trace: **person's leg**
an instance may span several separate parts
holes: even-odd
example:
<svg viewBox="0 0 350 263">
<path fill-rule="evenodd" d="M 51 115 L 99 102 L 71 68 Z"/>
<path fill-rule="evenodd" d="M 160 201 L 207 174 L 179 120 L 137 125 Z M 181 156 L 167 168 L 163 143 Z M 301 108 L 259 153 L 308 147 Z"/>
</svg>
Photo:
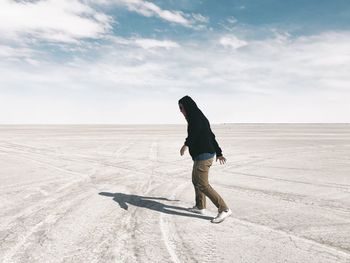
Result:
<svg viewBox="0 0 350 263">
<path fill-rule="evenodd" d="M 218 209 L 219 213 L 228 209 L 228 207 L 222 198 L 211 186 L 208 181 L 209 168 L 211 167 L 213 160 L 213 158 L 210 159 L 201 161 L 197 161 L 196 165 L 194 167 L 194 171 L 193 175 L 194 179 L 194 183 L 198 190 L 206 195 L 214 204 Z"/>
<path fill-rule="evenodd" d="M 197 168 L 198 161 L 194 161 L 192 173 L 192 182 L 194 186 L 195 192 L 195 197 L 196 207 L 199 209 L 205 209 L 206 207 L 206 198 L 205 194 L 201 191 L 197 185 L 198 185 L 198 182 L 196 181 L 198 177 L 195 175 Z"/>
</svg>

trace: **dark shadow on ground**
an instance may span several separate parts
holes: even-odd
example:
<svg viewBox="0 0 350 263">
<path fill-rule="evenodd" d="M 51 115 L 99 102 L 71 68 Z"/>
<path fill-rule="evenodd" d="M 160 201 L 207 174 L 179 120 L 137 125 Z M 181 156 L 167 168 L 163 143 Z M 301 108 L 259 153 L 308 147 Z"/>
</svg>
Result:
<svg viewBox="0 0 350 263">
<path fill-rule="evenodd" d="M 179 201 L 177 200 L 171 200 L 166 198 L 160 197 L 154 197 L 142 196 L 130 194 L 118 193 L 100 192 L 99 195 L 110 197 L 112 197 L 114 201 L 118 203 L 121 208 L 128 210 L 128 205 L 150 209 L 159 212 L 172 215 L 184 216 L 188 217 L 192 217 L 209 220 L 213 218 L 213 217 L 202 215 L 189 213 L 187 208 L 177 206 L 167 205 L 162 203 L 154 200 L 173 201 Z M 188 213 L 181 212 L 179 211 L 186 211 Z M 178 211 L 173 211 L 177 209 Z"/>
</svg>

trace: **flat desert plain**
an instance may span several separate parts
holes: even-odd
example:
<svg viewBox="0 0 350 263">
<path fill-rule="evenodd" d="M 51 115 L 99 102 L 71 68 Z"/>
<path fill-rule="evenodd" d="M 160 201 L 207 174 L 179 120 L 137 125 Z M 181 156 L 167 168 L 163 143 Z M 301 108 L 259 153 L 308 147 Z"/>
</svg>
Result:
<svg viewBox="0 0 350 263">
<path fill-rule="evenodd" d="M 210 219 L 217 214 L 215 206 L 208 200 L 207 215 L 198 215 L 187 212 L 187 208 L 194 205 L 194 189 L 191 182 L 192 160 L 188 154 L 180 156 L 179 151 L 187 135 L 186 125 L 6 125 L 0 126 L 0 262 L 213 262 L 304 262 L 311 263 L 350 262 L 350 124 L 222 124 L 211 126 L 227 160 L 224 166 L 215 161 L 210 169 L 209 182 L 221 194 L 234 213 L 221 224 L 211 224 Z"/>
</svg>

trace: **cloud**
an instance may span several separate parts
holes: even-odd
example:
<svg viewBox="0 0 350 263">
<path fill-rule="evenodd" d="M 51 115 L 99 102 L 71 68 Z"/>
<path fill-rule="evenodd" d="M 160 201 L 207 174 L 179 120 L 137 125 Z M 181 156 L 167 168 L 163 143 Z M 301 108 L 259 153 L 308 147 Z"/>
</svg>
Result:
<svg viewBox="0 0 350 263">
<path fill-rule="evenodd" d="M 209 23 L 209 17 L 207 17 L 197 13 L 196 15 L 196 13 L 192 13 L 192 16 L 194 20 L 199 22 L 202 23 Z"/>
<path fill-rule="evenodd" d="M 220 26 L 226 30 L 230 32 L 234 32 L 232 31 L 237 30 L 238 22 L 238 20 L 233 16 L 229 16 L 231 17 L 226 18 L 224 21 L 219 23 Z"/>
<path fill-rule="evenodd" d="M 182 12 L 178 11 L 172 11 L 163 9 L 151 2 L 140 0 L 112 0 L 112 2 L 123 5 L 127 6 L 127 8 L 131 11 L 137 12 L 138 13 L 144 16 L 149 17 L 155 16 L 160 17 L 160 18 L 169 22 L 180 24 L 185 26 L 189 26 L 192 22 L 186 18 Z"/>
<path fill-rule="evenodd" d="M 167 49 L 167 50 L 180 47 L 180 46 L 177 42 L 169 40 L 163 40 L 148 38 L 126 38 L 120 37 L 110 36 L 106 38 L 118 45 L 121 45 L 130 48 L 134 48 L 139 47 L 146 50 L 163 49 Z"/>
<path fill-rule="evenodd" d="M 350 110 L 348 106 L 350 76 L 350 31 L 326 32 L 316 35 L 295 37 L 287 33 L 274 31 L 263 39 L 247 39 L 241 36 L 256 32 L 242 32 L 235 17 L 228 17 L 222 25 L 226 32 L 205 32 L 200 39 L 176 40 L 137 35 L 129 38 L 113 35 L 111 28 L 114 22 L 110 16 L 100 11 L 101 4 L 115 4 L 146 17 L 156 17 L 167 22 L 194 29 L 205 29 L 210 19 L 198 13 L 187 13 L 177 10 L 166 10 L 152 2 L 140 0 L 64 0 L 14 1 L 2 0 L 0 7 L 0 122 L 14 123 L 19 122 L 34 123 L 56 122 L 67 123 L 88 123 L 97 122 L 112 123 L 183 122 L 178 116 L 177 99 L 187 94 L 194 97 L 214 122 L 286 122 L 290 121 L 339 122 L 350 122 Z M 104 41 L 84 41 L 95 39 Z"/>
<path fill-rule="evenodd" d="M 231 48 L 236 49 L 246 46 L 248 43 L 245 41 L 238 38 L 234 35 L 224 35 L 226 36 L 221 37 L 219 41 L 222 46 Z"/>
<path fill-rule="evenodd" d="M 235 17 L 231 16 L 225 20 L 227 21 L 227 22 L 232 25 L 237 23 L 238 21 Z"/>
<path fill-rule="evenodd" d="M 136 44 L 145 49 L 163 48 L 168 49 L 179 47 L 179 44 L 173 41 L 165 40 L 147 39 L 136 39 L 134 40 Z"/>
<path fill-rule="evenodd" d="M 0 2 L 0 39 L 23 41 L 31 41 L 36 40 L 53 42 L 76 43 L 80 40 L 86 38 L 99 38 L 110 30 L 112 19 L 108 16 L 95 10 L 83 2 L 76 0 L 62 0 L 58 1 L 52 0 L 26 1 L 18 1 L 4 0 Z"/>
<path fill-rule="evenodd" d="M 26 48 L 17 48 L 4 45 L 0 45 L 0 58 L 8 58 L 15 59 L 26 58 L 30 58 L 33 54 L 34 51 L 32 49 Z"/>
<path fill-rule="evenodd" d="M 99 0 L 95 1 L 65 0 L 58 1 L 52 0 L 24 1 L 18 1 L 4 0 L 0 2 L 0 43 L 11 46 L 13 43 L 31 46 L 36 43 L 47 42 L 61 44 L 79 44 L 83 40 L 104 38 L 111 33 L 114 21 L 112 17 L 96 9 L 102 4 L 118 4 L 122 6 L 126 6 L 129 10 L 140 14 L 147 17 L 157 17 L 169 22 L 196 29 L 203 29 L 203 23 L 207 23 L 207 18 L 198 14 L 186 14 L 180 11 L 163 9 L 151 2 L 140 0 Z M 157 43 L 148 41 L 140 44 L 167 47 L 173 43 Z"/>
<path fill-rule="evenodd" d="M 100 116 L 105 122 L 178 122 L 177 115 L 176 100 L 182 96 L 188 94 L 198 99 L 199 103 L 215 122 L 248 122 L 286 122 L 290 121 L 349 122 L 350 111 L 348 105 L 350 77 L 348 73 L 350 69 L 350 32 L 326 32 L 318 35 L 296 38 L 283 33 L 272 38 L 257 40 L 238 39 L 246 43 L 245 47 L 232 50 L 231 43 L 225 49 L 220 42 L 224 37 L 230 40 L 238 37 L 231 35 L 212 35 L 205 41 L 191 40 L 174 45 L 170 40 L 131 38 L 127 39 L 119 38 L 93 50 L 94 58 L 71 58 L 64 61 L 43 61 L 43 55 L 32 54 L 33 58 L 41 62 L 36 65 L 4 61 L 0 61 L 0 90 L 5 103 L 0 103 L 0 122 L 11 119 L 51 121 L 89 122 L 89 115 L 84 115 L 84 107 L 91 115 L 90 122 L 98 121 Z M 78 104 L 79 114 L 70 116 L 67 112 L 61 119 L 59 107 L 67 104 L 69 100 L 68 110 L 74 112 L 74 103 Z M 32 111 L 31 107 L 38 107 L 43 101 L 48 110 Z M 21 106 L 21 102 L 25 101 L 27 97 L 29 102 L 24 110 Z M 174 103 L 174 108 L 165 105 Z M 149 52 L 155 48 L 158 52 Z M 51 116 L 45 112 L 52 112 Z M 95 110 L 91 110 L 91 104 Z"/>
<path fill-rule="evenodd" d="M 181 11 L 175 10 L 170 10 L 164 9 L 155 4 L 155 3 L 143 0 L 99 0 L 98 3 L 103 4 L 116 4 L 127 7 L 129 11 L 135 12 L 143 16 L 148 17 L 157 17 L 165 21 L 176 24 L 195 29 L 200 30 L 207 28 L 203 26 L 209 22 L 209 18 L 197 13 L 188 14 Z"/>
</svg>

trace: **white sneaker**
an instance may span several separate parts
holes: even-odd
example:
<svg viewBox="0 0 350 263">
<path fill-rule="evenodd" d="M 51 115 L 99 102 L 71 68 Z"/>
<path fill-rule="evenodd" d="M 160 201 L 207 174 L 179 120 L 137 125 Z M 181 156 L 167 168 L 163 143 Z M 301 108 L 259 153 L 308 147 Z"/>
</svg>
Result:
<svg viewBox="0 0 350 263">
<path fill-rule="evenodd" d="M 227 210 L 219 213 L 218 214 L 218 215 L 210 221 L 213 223 L 220 223 L 224 221 L 224 219 L 232 214 L 232 210 L 230 209 Z"/>
<path fill-rule="evenodd" d="M 195 206 L 193 207 L 188 209 L 188 211 L 199 214 L 203 214 L 201 215 L 205 214 L 205 209 L 198 209 L 197 206 Z"/>
</svg>

